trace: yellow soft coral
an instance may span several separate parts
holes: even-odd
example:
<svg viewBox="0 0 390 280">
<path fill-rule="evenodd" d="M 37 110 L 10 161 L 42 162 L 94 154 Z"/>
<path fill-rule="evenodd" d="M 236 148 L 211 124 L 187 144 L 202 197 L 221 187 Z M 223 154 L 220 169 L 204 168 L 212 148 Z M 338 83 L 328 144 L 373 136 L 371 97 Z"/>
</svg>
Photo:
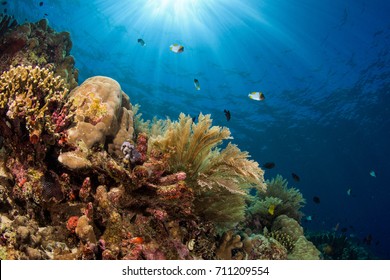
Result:
<svg viewBox="0 0 390 280">
<path fill-rule="evenodd" d="M 180 113 L 179 122 L 174 122 L 168 121 L 164 135 L 150 138 L 150 147 L 170 154 L 170 165 L 174 172 L 179 171 L 185 171 L 188 177 L 202 187 L 223 187 L 233 193 L 244 193 L 243 187 L 251 185 L 258 187 L 260 189 L 265 190 L 264 178 L 263 177 L 264 172 L 258 167 L 258 163 L 248 159 L 249 156 L 247 152 L 241 152 L 238 147 L 229 143 L 227 147 L 221 151 L 215 148 L 224 140 L 231 139 L 229 128 L 222 128 L 218 126 L 211 126 L 212 122 L 210 115 L 199 115 L 198 123 L 194 123 L 191 117 Z"/>
<path fill-rule="evenodd" d="M 177 123 L 169 120 L 161 127 L 165 130 L 158 136 L 151 136 L 149 144 L 149 151 L 155 149 L 169 155 L 169 164 L 172 172 L 184 171 L 187 175 L 188 184 L 192 187 L 197 195 L 194 203 L 201 216 L 216 223 L 221 229 L 232 227 L 244 219 L 245 199 L 248 187 L 255 187 L 260 190 L 264 191 L 266 187 L 264 182 L 263 171 L 259 167 L 257 162 L 248 159 L 248 153 L 240 151 L 237 146 L 230 144 L 223 150 L 218 149 L 218 145 L 224 140 L 231 138 L 229 129 L 216 126 L 212 126 L 211 116 L 200 114 L 197 123 L 193 122 L 191 117 L 181 114 Z"/>
</svg>

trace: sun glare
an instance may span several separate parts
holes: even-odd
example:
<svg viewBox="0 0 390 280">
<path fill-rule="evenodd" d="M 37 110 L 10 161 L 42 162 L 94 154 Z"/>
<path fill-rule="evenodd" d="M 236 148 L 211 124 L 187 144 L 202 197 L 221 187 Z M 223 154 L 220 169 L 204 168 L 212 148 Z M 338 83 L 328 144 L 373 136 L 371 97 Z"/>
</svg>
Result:
<svg viewBox="0 0 390 280">
<path fill-rule="evenodd" d="M 162 16 L 166 17 L 168 15 L 172 16 L 175 20 L 182 20 L 186 18 L 196 16 L 196 11 L 200 8 L 201 2 L 205 2 L 205 0 L 148 0 L 145 6 L 146 9 L 150 11 L 150 15 L 153 17 L 158 17 Z M 212 0 L 207 1 L 212 3 Z"/>
</svg>

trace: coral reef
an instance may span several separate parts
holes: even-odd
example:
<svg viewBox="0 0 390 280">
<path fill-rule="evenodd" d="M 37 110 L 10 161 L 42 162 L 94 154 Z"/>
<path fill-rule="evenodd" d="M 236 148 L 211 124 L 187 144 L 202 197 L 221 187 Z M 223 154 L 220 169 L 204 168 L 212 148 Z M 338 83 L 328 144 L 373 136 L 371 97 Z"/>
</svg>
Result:
<svg viewBox="0 0 390 280">
<path fill-rule="evenodd" d="M 303 229 L 296 220 L 285 215 L 281 215 L 277 217 L 272 226 L 272 231 L 281 233 L 287 235 L 293 243 L 292 249 L 288 254 L 288 259 L 305 260 L 315 260 L 320 258 L 320 253 L 313 243 L 307 240 L 304 235 Z"/>
<path fill-rule="evenodd" d="M 364 260 L 373 259 L 373 257 L 367 248 L 360 245 L 358 240 L 353 238 L 348 237 L 343 234 L 339 234 L 335 232 L 323 232 L 321 233 L 311 233 L 307 235 L 308 240 L 310 240 L 320 250 L 322 259 L 331 260 Z"/>
<path fill-rule="evenodd" d="M 276 239 L 272 238 L 267 238 L 266 236 L 259 234 L 255 234 L 257 235 L 246 236 L 243 242 L 243 247 L 248 259 L 255 260 L 255 259 L 266 260 L 283 260 L 287 259 L 287 249 L 280 243 Z"/>
<path fill-rule="evenodd" d="M 75 61 L 73 56 L 69 55 L 72 45 L 69 32 L 56 33 L 53 29 L 49 27 L 47 19 L 43 19 L 35 23 L 25 23 L 20 25 L 14 20 L 7 16 L 1 16 L 0 43 L 0 72 L 9 70 L 10 66 L 16 66 L 20 65 L 44 67 L 53 71 L 55 76 L 60 76 L 66 83 L 70 90 L 77 86 L 78 74 L 78 70 L 74 68 Z"/>
<path fill-rule="evenodd" d="M 248 208 L 248 220 L 250 228 L 256 228 L 261 231 L 263 227 L 271 228 L 274 221 L 279 215 L 286 215 L 289 217 L 294 219 L 299 222 L 303 215 L 300 209 L 304 206 L 305 200 L 299 190 L 294 188 L 289 188 L 286 180 L 281 175 L 277 175 L 274 179 L 266 181 L 267 188 L 266 188 L 265 192 L 257 192 L 256 197 L 251 199 Z M 269 210 L 271 206 L 273 210 L 270 212 Z"/>
<path fill-rule="evenodd" d="M 114 79 L 100 76 L 90 78 L 77 87 L 77 71 L 73 68 L 74 60 L 69 54 L 71 44 L 68 32 L 56 33 L 42 20 L 35 24 L 18 25 L 10 18 L 2 18 L 0 30 L 1 71 L 0 86 L 0 259 L 117 259 L 140 260 L 175 259 L 262 259 L 315 258 L 317 250 L 303 237 L 303 231 L 296 220 L 280 214 L 294 213 L 296 218 L 302 198 L 297 191 L 287 190 L 285 182 L 281 180 L 282 188 L 271 190 L 265 200 L 276 205 L 277 218 L 273 220 L 270 233 L 261 225 L 254 234 L 244 227 L 252 224 L 247 220 L 256 217 L 256 211 L 248 212 L 247 205 L 251 200 L 250 191 L 256 189 L 259 194 L 267 194 L 263 170 L 235 145 L 229 143 L 222 149 L 223 141 L 231 138 L 229 129 L 212 125 L 211 115 L 200 115 L 196 124 L 191 117 L 180 114 L 178 121 L 164 120 L 142 121 L 139 114 L 133 119 L 133 108 L 129 98 Z"/>
<path fill-rule="evenodd" d="M 47 153 L 65 133 L 65 129 L 72 118 L 72 114 L 69 104 L 64 103 L 68 90 L 66 84 L 58 77 L 54 77 L 54 73 L 44 68 L 19 66 L 15 68 L 11 66 L 10 70 L 3 73 L 0 77 L 0 124 L 6 156 L 5 165 L 16 181 L 13 190 L 13 195 L 19 199 L 24 200 L 32 199 L 39 203 L 47 185 L 54 180 L 43 163 L 47 158 Z M 56 197 L 56 193 L 46 193 L 51 197 Z"/>
<path fill-rule="evenodd" d="M 216 223 L 222 230 L 230 228 L 244 219 L 245 198 L 247 194 L 247 190 L 253 187 L 263 191 L 265 190 L 263 171 L 258 167 L 258 163 L 248 159 L 248 153 L 240 151 L 236 146 L 229 143 L 222 151 L 216 147 L 224 140 L 230 138 L 230 130 L 212 125 L 210 115 L 199 115 L 197 124 L 193 122 L 191 117 L 181 114 L 177 123 L 169 120 L 166 125 L 159 125 L 163 130 L 162 134 L 150 139 L 149 149 L 155 149 L 169 155 L 168 163 L 172 171 L 185 171 L 187 175 L 189 184 L 197 195 L 194 202 L 199 215 Z M 225 205 L 230 205 L 230 209 L 226 209 Z"/>
</svg>

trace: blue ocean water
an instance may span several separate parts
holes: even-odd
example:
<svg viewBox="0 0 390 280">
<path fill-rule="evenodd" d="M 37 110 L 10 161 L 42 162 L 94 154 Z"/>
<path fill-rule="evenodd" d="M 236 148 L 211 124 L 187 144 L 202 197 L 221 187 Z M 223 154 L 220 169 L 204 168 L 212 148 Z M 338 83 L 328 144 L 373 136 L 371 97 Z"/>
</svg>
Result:
<svg viewBox="0 0 390 280">
<path fill-rule="evenodd" d="M 194 116 L 200 113 L 211 114 L 215 125 L 230 127 L 234 143 L 251 154 L 252 158 L 262 164 L 273 160 L 277 166 L 265 172 L 267 180 L 279 174 L 289 180 L 289 185 L 300 189 L 307 201 L 303 212 L 313 220 L 302 223 L 306 231 L 327 231 L 347 229 L 346 235 L 362 240 L 369 235 L 373 236 L 370 248 L 378 258 L 390 259 L 390 189 L 390 145 L 390 0 L 330 0 L 324 1 L 302 0 L 125 0 L 14 0 L 0 6 L 20 22 L 28 21 L 33 22 L 45 17 L 56 31 L 70 31 L 73 44 L 71 54 L 76 58 L 76 66 L 79 70 L 79 83 L 92 76 L 103 75 L 116 79 L 134 104 L 140 104 L 143 117 L 150 120 L 153 116 L 176 119 L 181 111 Z M 248 99 L 248 94 L 255 91 L 263 92 L 266 100 L 258 101 Z M 174 43 L 184 45 L 184 53 L 172 53 L 168 47 Z M 197 91 L 192 83 L 195 78 L 199 80 L 201 90 Z M 226 121 L 224 109 L 231 111 L 231 120 Z M 293 181 L 291 173 L 299 174 L 300 182 Z M 141 37 L 147 45 L 141 46 L 137 41 Z M 320 198 L 320 204 L 313 201 L 314 195 Z M 369 175 L 370 171 L 375 171 L 376 177 Z"/>
</svg>

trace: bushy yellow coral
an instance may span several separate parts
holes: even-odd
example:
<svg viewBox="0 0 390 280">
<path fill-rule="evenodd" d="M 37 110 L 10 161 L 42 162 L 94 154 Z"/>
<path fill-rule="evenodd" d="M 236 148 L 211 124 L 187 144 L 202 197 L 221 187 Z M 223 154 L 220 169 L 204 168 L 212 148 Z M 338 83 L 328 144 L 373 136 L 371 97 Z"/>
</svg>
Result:
<svg viewBox="0 0 390 280">
<path fill-rule="evenodd" d="M 199 214 L 223 227 L 232 226 L 244 219 L 245 198 L 248 187 L 255 187 L 260 190 L 266 190 L 263 175 L 263 170 L 259 167 L 257 162 L 248 159 L 248 153 L 240 151 L 238 147 L 229 143 L 226 148 L 222 150 L 218 149 L 218 145 L 224 140 L 231 138 L 229 129 L 216 126 L 212 126 L 211 116 L 200 114 L 196 124 L 191 117 L 180 114 L 178 122 L 168 120 L 166 124 L 160 126 L 165 130 L 158 136 L 151 137 L 149 143 L 149 150 L 155 149 L 169 155 L 169 164 L 172 172 L 184 171 L 187 175 L 189 185 L 193 188 L 197 196 L 195 200 Z"/>
<path fill-rule="evenodd" d="M 9 71 L 3 72 L 0 78 L 0 109 L 3 109 L 11 125 L 19 125 L 25 121 L 30 138 L 33 142 L 38 140 L 43 130 L 54 133 L 56 128 L 56 124 L 51 119 L 53 112 L 59 108 L 68 92 L 67 86 L 62 79 L 58 77 L 54 77 L 54 73 L 47 69 L 43 68 L 28 66 L 11 67 Z M 18 130 L 20 127 L 12 127 L 12 129 Z"/>
<path fill-rule="evenodd" d="M 211 121 L 210 115 L 204 115 L 200 114 L 198 123 L 194 123 L 191 117 L 186 116 L 182 113 L 179 117 L 179 122 L 173 122 L 168 120 L 164 134 L 156 137 L 151 137 L 150 142 L 150 146 L 164 152 L 169 152 L 170 156 L 170 165 L 174 172 L 186 170 L 187 176 L 191 177 L 196 176 L 199 170 L 209 155 L 212 149 L 222 142 L 222 140 L 231 138 L 229 129 L 216 126 L 211 127 L 212 119 Z"/>
</svg>

